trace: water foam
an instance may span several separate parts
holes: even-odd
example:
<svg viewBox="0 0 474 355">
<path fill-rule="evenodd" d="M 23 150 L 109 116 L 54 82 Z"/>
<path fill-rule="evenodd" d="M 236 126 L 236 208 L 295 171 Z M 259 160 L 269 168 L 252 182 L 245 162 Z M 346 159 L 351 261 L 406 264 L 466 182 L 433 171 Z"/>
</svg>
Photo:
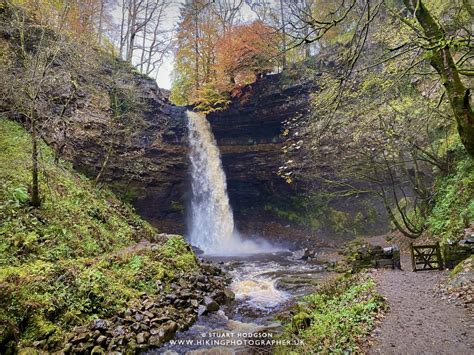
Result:
<svg viewBox="0 0 474 355">
<path fill-rule="evenodd" d="M 189 157 L 191 164 L 191 178 L 192 194 L 190 215 L 189 238 L 190 242 L 208 254 L 221 255 L 241 255 L 277 251 L 264 241 L 244 240 L 235 228 L 232 210 L 227 193 L 226 177 L 222 166 L 220 153 L 209 123 L 203 114 L 187 111 L 188 123 L 188 135 L 190 147 Z"/>
</svg>

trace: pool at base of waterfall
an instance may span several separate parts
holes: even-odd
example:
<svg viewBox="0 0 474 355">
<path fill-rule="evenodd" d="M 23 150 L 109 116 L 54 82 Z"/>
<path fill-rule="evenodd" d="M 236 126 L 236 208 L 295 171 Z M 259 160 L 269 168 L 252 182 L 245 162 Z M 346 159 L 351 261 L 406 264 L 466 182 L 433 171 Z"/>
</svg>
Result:
<svg viewBox="0 0 474 355">
<path fill-rule="evenodd" d="M 314 290 L 315 286 L 330 275 L 323 264 L 313 261 L 303 261 L 297 253 L 287 252 L 270 253 L 236 256 L 205 256 L 204 258 L 218 263 L 232 275 L 232 281 L 229 287 L 235 294 L 235 300 L 229 304 L 221 307 L 219 311 L 201 315 L 196 323 L 186 331 L 177 333 L 174 339 L 158 349 L 150 350 L 147 354 L 229 354 L 240 353 L 245 354 L 262 353 L 262 347 L 253 345 L 267 342 L 258 339 L 274 339 L 281 325 L 275 316 L 286 311 L 296 300 L 300 296 L 310 293 Z"/>
</svg>

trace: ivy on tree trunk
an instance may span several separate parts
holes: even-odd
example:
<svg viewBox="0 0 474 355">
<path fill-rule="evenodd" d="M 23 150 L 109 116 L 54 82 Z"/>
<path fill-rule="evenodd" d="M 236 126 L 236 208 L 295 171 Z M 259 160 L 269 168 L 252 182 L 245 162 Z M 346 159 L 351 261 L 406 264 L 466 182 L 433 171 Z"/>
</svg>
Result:
<svg viewBox="0 0 474 355">
<path fill-rule="evenodd" d="M 443 85 L 453 111 L 461 141 L 469 155 L 474 156 L 474 117 L 470 101 L 470 89 L 466 88 L 460 78 L 459 72 L 451 53 L 450 48 L 452 44 L 450 40 L 446 38 L 445 32 L 441 26 L 434 18 L 421 1 L 404 0 L 405 7 L 415 16 L 430 44 L 430 63 L 440 76 Z"/>
</svg>

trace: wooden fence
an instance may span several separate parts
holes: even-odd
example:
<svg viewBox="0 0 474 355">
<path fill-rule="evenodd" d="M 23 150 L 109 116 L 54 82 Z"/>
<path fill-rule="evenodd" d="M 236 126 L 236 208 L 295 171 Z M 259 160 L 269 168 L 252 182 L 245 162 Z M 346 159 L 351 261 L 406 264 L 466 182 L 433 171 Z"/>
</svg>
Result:
<svg viewBox="0 0 474 355">
<path fill-rule="evenodd" d="M 443 263 L 441 255 L 441 251 L 439 243 L 432 245 L 416 245 L 411 244 L 411 255 L 413 270 L 414 272 L 418 271 L 433 270 L 442 270 L 443 266 Z"/>
</svg>

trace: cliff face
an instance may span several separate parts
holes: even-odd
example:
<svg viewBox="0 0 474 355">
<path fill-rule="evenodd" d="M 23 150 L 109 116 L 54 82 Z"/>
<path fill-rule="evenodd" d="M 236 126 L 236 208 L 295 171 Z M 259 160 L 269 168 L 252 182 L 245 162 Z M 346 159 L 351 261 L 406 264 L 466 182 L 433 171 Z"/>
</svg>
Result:
<svg viewBox="0 0 474 355">
<path fill-rule="evenodd" d="M 92 91 L 82 90 L 73 104 L 68 110 L 66 131 L 58 136 L 58 129 L 47 129 L 47 138 L 54 144 L 67 136 L 61 156 L 71 161 L 76 169 L 91 177 L 97 176 L 106 161 L 100 180 L 130 200 L 140 214 L 167 232 L 184 232 L 185 210 L 189 188 L 188 174 L 187 135 L 185 108 L 172 105 L 167 98 L 167 93 L 159 89 L 154 81 L 133 72 L 128 68 L 117 69 L 114 65 L 115 83 L 100 82 L 99 89 L 109 92 L 115 87 L 133 91 L 134 111 L 124 122 L 116 122 L 110 109 L 98 109 L 90 102 L 94 100 Z M 267 198 L 275 195 L 284 197 L 291 195 L 293 187 L 287 184 L 276 172 L 283 162 L 282 146 L 286 138 L 282 135 L 285 121 L 303 115 L 307 112 L 309 95 L 313 88 L 309 83 L 283 87 L 280 75 L 272 75 L 233 93 L 232 102 L 227 110 L 210 114 L 208 118 L 220 149 L 224 169 L 226 173 L 230 200 L 236 214 L 249 208 L 264 204 Z M 100 73 L 104 76 L 114 71 L 105 64 Z"/>
<path fill-rule="evenodd" d="M 284 133 L 284 122 L 301 116 L 308 112 L 309 96 L 314 88 L 312 84 L 306 83 L 289 86 L 283 86 L 281 75 L 271 75 L 232 93 L 232 102 L 227 110 L 209 114 L 208 118 L 220 149 L 222 158 L 223 166 L 227 176 L 228 190 L 231 203 L 234 209 L 238 210 L 254 206 L 257 202 L 262 204 L 269 196 L 277 194 L 283 195 L 291 193 L 292 187 L 277 175 L 278 169 L 283 163 L 282 147 L 285 140 Z"/>
<path fill-rule="evenodd" d="M 130 200 L 140 214 L 159 226 L 175 232 L 182 232 L 182 214 L 185 202 L 184 192 L 187 179 L 187 161 L 186 126 L 184 108 L 173 106 L 168 100 L 165 92 L 161 91 L 152 80 L 136 74 L 123 73 L 121 79 L 133 83 L 134 100 L 139 103 L 132 118 L 116 131 L 111 125 L 113 119 L 108 112 L 94 114 L 85 110 L 73 110 L 68 118 L 71 124 L 71 140 L 64 149 L 64 156 L 73 162 L 75 168 L 92 177 L 97 176 L 106 160 L 107 162 L 101 180 Z M 111 153 L 107 161 L 109 149 Z M 172 225 L 166 224 L 173 221 Z"/>
</svg>

